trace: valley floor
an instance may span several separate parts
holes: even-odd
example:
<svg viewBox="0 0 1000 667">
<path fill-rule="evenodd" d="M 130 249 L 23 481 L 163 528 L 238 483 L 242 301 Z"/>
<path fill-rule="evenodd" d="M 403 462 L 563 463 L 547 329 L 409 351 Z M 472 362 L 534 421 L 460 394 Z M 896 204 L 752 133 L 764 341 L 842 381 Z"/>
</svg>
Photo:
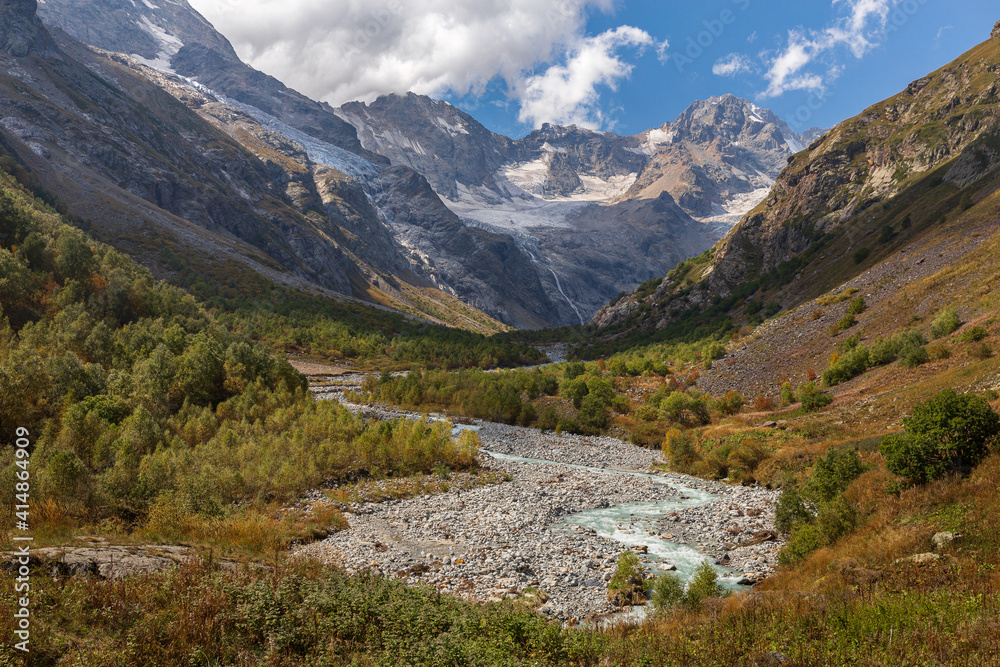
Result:
<svg viewBox="0 0 1000 667">
<path fill-rule="evenodd" d="M 458 489 L 431 496 L 354 505 L 347 517 L 351 527 L 299 550 L 298 555 L 311 556 L 354 572 L 367 571 L 424 584 L 477 602 L 520 597 L 526 590 L 541 589 L 547 601 L 538 611 L 564 621 L 615 612 L 607 599 L 607 586 L 622 548 L 638 549 L 652 571 L 674 568 L 687 577 L 705 559 L 728 563 L 721 576 L 732 585 L 760 580 L 775 568 L 780 545 L 773 530 L 775 493 L 759 487 L 738 487 L 665 472 L 649 473 L 652 466 L 662 462 L 657 453 L 613 438 L 589 438 L 479 421 L 474 425 L 482 445 L 481 461 L 486 468 L 504 473 L 509 481 L 475 488 Z M 344 400 L 342 390 L 359 382 L 359 377 L 346 376 L 316 390 L 321 397 Z M 344 403 L 372 418 L 397 417 L 406 413 Z"/>
</svg>

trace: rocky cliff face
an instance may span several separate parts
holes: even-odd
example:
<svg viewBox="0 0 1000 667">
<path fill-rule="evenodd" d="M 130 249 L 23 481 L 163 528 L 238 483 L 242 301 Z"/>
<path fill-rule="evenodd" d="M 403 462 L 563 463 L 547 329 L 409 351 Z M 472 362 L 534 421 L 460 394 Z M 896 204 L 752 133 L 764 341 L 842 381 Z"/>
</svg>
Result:
<svg viewBox="0 0 1000 667">
<path fill-rule="evenodd" d="M 523 328 L 537 328 L 549 325 L 556 308 L 540 281 L 536 266 L 510 236 L 467 226 L 442 202 L 424 177 L 408 167 L 392 167 L 383 172 L 383 180 L 375 201 L 389 220 L 399 242 L 409 251 L 411 263 L 429 276 L 438 288 L 453 294 L 487 314 Z M 505 276 L 501 287 L 497 282 L 496 276 Z"/>
<path fill-rule="evenodd" d="M 410 93 L 406 95 L 386 95 L 369 104 L 354 102 L 340 107 L 337 113 L 355 127 L 365 148 L 389 158 L 394 165 L 408 166 L 425 176 L 437 193 L 449 199 L 456 200 L 462 187 L 484 188 L 500 195 L 504 194 L 495 178 L 496 171 L 509 159 L 511 140 L 488 130 L 473 118 L 450 104 Z"/>
<path fill-rule="evenodd" d="M 910 84 L 904 92 L 870 107 L 858 116 L 840 124 L 799 156 L 784 170 L 766 200 L 746 216 L 720 247 L 709 283 L 714 291 L 725 295 L 749 275 L 758 275 L 806 250 L 817 236 L 854 227 L 873 217 L 868 211 L 914 186 L 921 176 L 962 155 L 969 148 L 979 156 L 986 154 L 974 145 L 980 135 L 994 128 L 1000 116 L 997 75 L 1000 70 L 1000 42 L 991 39 L 949 65 Z M 979 169 L 966 170 L 965 180 L 970 183 L 987 163 L 976 158 Z M 961 171 L 945 177 L 961 179 Z"/>
<path fill-rule="evenodd" d="M 100 56 L 68 38 L 60 44 L 59 58 L 48 60 L 27 59 L 3 63 L 0 74 L 0 131 L 22 160 L 38 174 L 45 174 L 44 186 L 69 204 L 73 211 L 104 229 L 94 229 L 103 239 L 121 238 L 125 244 L 155 232 L 141 227 L 144 219 L 166 220 L 171 233 L 193 239 L 200 234 L 191 225 L 219 238 L 237 239 L 257 249 L 277 268 L 331 290 L 351 294 L 360 272 L 335 242 L 323 242 L 309 231 L 301 213 L 294 208 L 272 169 L 241 146 L 121 62 Z M 300 257 L 308 248 L 314 261 L 305 264 Z M 114 222 L 134 215 L 133 227 Z"/>
<path fill-rule="evenodd" d="M 565 127 L 546 124 L 514 143 L 513 160 L 523 165 L 543 164 L 545 169 L 544 177 L 537 192 L 546 197 L 569 197 L 587 190 L 586 178 L 599 179 L 607 182 L 628 181 L 643 169 L 647 161 L 634 138 L 624 137 L 609 133 L 592 131 L 574 126 Z"/>
<path fill-rule="evenodd" d="M 46 17 L 101 46 L 137 55 L 100 55 L 66 42 L 75 57 L 138 100 L 169 109 L 173 126 L 164 123 L 151 133 L 176 143 L 194 154 L 203 150 L 206 164 L 196 165 L 197 157 L 181 160 L 172 174 L 140 158 L 144 153 L 171 156 L 172 152 L 131 145 L 123 139 L 116 147 L 94 146 L 103 155 L 114 158 L 120 168 L 102 170 L 101 177 L 122 186 L 156 206 L 213 231 L 223 231 L 256 244 L 302 278 L 341 292 L 365 297 L 373 286 L 409 307 L 407 293 L 436 286 L 451 295 L 479 304 L 513 326 L 545 325 L 552 310 L 532 268 L 526 277 L 520 268 L 531 264 L 521 249 L 507 238 L 500 241 L 479 229 L 443 234 L 434 241 L 434 259 L 414 250 L 400 231 L 406 224 L 395 225 L 375 196 L 404 189 L 413 174 L 400 169 L 382 173 L 389 160 L 362 148 L 353 128 L 331 111 L 241 63 L 226 40 L 183 2 L 135 7 L 130 3 L 63 3 L 53 0 L 46 9 Z M 437 213 L 432 201 L 409 212 L 406 223 L 434 230 Z M 154 93 L 149 84 L 164 90 L 197 116 L 188 117 Z M 229 161 L 240 174 L 206 174 L 219 161 Z M 224 136 L 223 145 L 245 151 L 236 158 L 211 144 Z M 80 160 L 91 160 L 84 142 L 73 147 Z M 448 266 L 454 280 L 440 281 L 438 264 Z M 116 129 L 126 121 L 108 117 L 107 125 Z M 483 242 L 476 252 L 470 251 L 470 238 Z M 216 133 L 192 134 L 191 125 Z M 150 115 L 137 109 L 132 112 L 141 119 Z M 110 9 L 107 20 L 102 19 L 101 8 Z M 153 178 L 156 184 L 129 182 Z"/>
<path fill-rule="evenodd" d="M 21 58 L 26 56 L 33 51 L 40 55 L 51 55 L 53 51 L 52 44 L 41 23 L 36 16 L 37 5 L 36 0 L 0 0 L 0 49 L 13 57 Z"/>
</svg>

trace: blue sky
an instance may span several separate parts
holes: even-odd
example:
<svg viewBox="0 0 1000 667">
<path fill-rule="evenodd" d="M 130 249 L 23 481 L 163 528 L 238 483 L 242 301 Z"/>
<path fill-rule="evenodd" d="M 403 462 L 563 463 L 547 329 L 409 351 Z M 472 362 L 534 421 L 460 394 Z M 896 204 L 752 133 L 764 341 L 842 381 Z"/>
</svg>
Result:
<svg viewBox="0 0 1000 667">
<path fill-rule="evenodd" d="M 987 38 L 1000 12 L 995 0 L 701 0 L 694 2 L 629 0 L 314 0 L 191 0 L 232 42 L 244 60 L 309 95 L 336 105 L 353 100 L 370 101 L 382 93 L 412 91 L 453 102 L 495 131 L 518 138 L 544 122 L 572 123 L 631 135 L 675 118 L 691 101 L 731 92 L 774 110 L 799 132 L 812 126 L 829 127 L 902 89 L 911 81 L 943 65 Z"/>
</svg>

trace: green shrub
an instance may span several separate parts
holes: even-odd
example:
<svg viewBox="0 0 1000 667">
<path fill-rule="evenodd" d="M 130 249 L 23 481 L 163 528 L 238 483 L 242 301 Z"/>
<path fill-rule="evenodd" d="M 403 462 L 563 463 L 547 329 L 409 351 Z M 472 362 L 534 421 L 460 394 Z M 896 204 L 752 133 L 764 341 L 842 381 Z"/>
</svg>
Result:
<svg viewBox="0 0 1000 667">
<path fill-rule="evenodd" d="M 821 537 L 819 528 L 812 524 L 797 524 L 792 531 L 789 541 L 781 551 L 778 560 L 779 564 L 786 565 L 798 562 L 821 546 Z"/>
<path fill-rule="evenodd" d="M 608 598 L 614 604 L 622 607 L 643 603 L 647 598 L 645 583 L 645 569 L 637 555 L 631 551 L 625 551 L 618 558 L 615 571 L 608 585 Z"/>
<path fill-rule="evenodd" d="M 724 358 L 726 355 L 726 348 L 721 342 L 713 342 L 706 346 L 702 351 L 702 359 L 709 362 Z"/>
<path fill-rule="evenodd" d="M 954 307 L 948 307 L 939 314 L 932 322 L 930 331 L 932 339 L 940 338 L 948 335 L 954 332 L 961 326 L 961 322 Z"/>
<path fill-rule="evenodd" d="M 799 386 L 796 393 L 796 397 L 802 404 L 803 409 L 810 412 L 820 409 L 830 404 L 833 400 L 832 395 L 819 389 L 814 382 L 807 382 Z"/>
<path fill-rule="evenodd" d="M 648 404 L 643 404 L 637 408 L 634 414 L 639 419 L 648 422 L 657 421 L 659 414 L 658 408 Z"/>
<path fill-rule="evenodd" d="M 985 360 L 994 357 L 994 350 L 988 343 L 980 342 L 972 346 L 969 351 L 970 356 L 979 360 Z"/>
<path fill-rule="evenodd" d="M 861 297 L 857 297 L 852 299 L 848 306 L 847 313 L 849 314 L 858 315 L 862 313 L 866 310 L 866 305 L 864 299 Z"/>
<path fill-rule="evenodd" d="M 842 493 L 851 483 L 855 479 L 865 471 L 865 466 L 857 452 L 853 449 L 839 450 L 831 449 L 817 461 L 809 481 L 806 485 L 806 495 L 816 502 L 823 502 L 830 501 Z"/>
<path fill-rule="evenodd" d="M 586 365 L 582 362 L 567 362 L 564 371 L 565 375 L 565 379 L 570 380 L 574 379 L 582 375 L 586 372 Z"/>
<path fill-rule="evenodd" d="M 988 453 L 990 446 L 1000 433 L 1000 417 L 983 398 L 969 394 L 957 394 L 953 389 L 946 389 L 930 400 L 915 407 L 912 415 L 903 419 L 904 433 L 885 436 L 880 447 L 888 469 L 909 484 L 922 484 L 940 477 L 949 471 L 966 471 L 980 462 Z"/>
<path fill-rule="evenodd" d="M 580 407 L 578 418 L 582 426 L 587 432 L 596 433 L 607 427 L 610 422 L 610 414 L 601 399 L 593 394 L 589 394 L 583 398 Z"/>
<path fill-rule="evenodd" d="M 528 426 L 537 420 L 537 412 L 532 404 L 527 402 L 523 404 L 517 419 L 517 423 L 522 426 Z"/>
<path fill-rule="evenodd" d="M 543 430 L 552 430 L 558 425 L 558 418 L 554 408 L 552 405 L 548 405 L 543 409 L 538 421 L 538 427 Z"/>
<path fill-rule="evenodd" d="M 654 580 L 651 587 L 650 603 L 654 611 L 659 612 L 665 611 L 683 602 L 685 593 L 683 584 L 677 575 L 670 573 L 665 573 Z"/>
<path fill-rule="evenodd" d="M 824 545 L 829 545 L 854 529 L 858 521 L 858 511 L 848 503 L 842 495 L 820 504 L 815 521 L 819 534 L 819 541 Z"/>
<path fill-rule="evenodd" d="M 869 257 L 870 253 L 870 249 L 867 247 L 862 247 L 854 252 L 852 258 L 855 264 L 861 264 Z"/>
<path fill-rule="evenodd" d="M 870 364 L 869 355 L 869 349 L 865 346 L 859 346 L 838 357 L 828 370 L 824 371 L 822 375 L 822 380 L 825 385 L 831 387 L 851 379 L 862 374 L 868 369 Z"/>
<path fill-rule="evenodd" d="M 698 607 L 706 598 L 719 597 L 726 595 L 726 590 L 718 581 L 718 574 L 709 561 L 703 561 L 697 568 L 693 577 L 688 584 L 684 599 L 685 604 L 692 607 Z"/>
<path fill-rule="evenodd" d="M 984 339 L 989 335 L 987 331 L 982 325 L 975 325 L 964 330 L 959 336 L 959 341 L 968 343 L 978 342 Z"/>
<path fill-rule="evenodd" d="M 901 357 L 906 357 L 911 355 L 918 349 L 927 343 L 925 336 L 917 330 L 909 330 L 892 335 L 887 338 L 878 338 L 871 344 L 869 352 L 869 363 L 871 367 L 881 366 L 892 362 Z"/>
<path fill-rule="evenodd" d="M 798 491 L 793 485 L 788 484 L 782 487 L 775 510 L 775 527 L 784 532 L 790 532 L 795 525 L 801 523 L 807 523 L 812 520 L 813 515 L 809 510 Z"/>
<path fill-rule="evenodd" d="M 839 332 L 847 329 L 857 324 L 857 319 L 853 313 L 847 313 L 834 325 L 833 330 L 834 335 Z"/>
<path fill-rule="evenodd" d="M 739 413 L 745 403 L 744 397 L 738 391 L 730 391 L 722 398 L 718 399 L 715 403 L 715 408 L 721 415 L 730 416 Z"/>
<path fill-rule="evenodd" d="M 673 470 L 684 472 L 689 471 L 692 465 L 701 459 L 696 444 L 694 434 L 690 431 L 683 431 L 675 428 L 668 431 L 665 436 L 662 447 L 662 451 Z"/>
<path fill-rule="evenodd" d="M 907 368 L 915 368 L 929 361 L 929 354 L 925 346 L 910 348 L 901 352 L 902 362 Z"/>
<path fill-rule="evenodd" d="M 711 419 L 707 405 L 704 401 L 686 392 L 674 391 L 660 403 L 660 415 L 662 420 L 675 424 L 679 424 L 686 427 L 692 427 L 704 425 L 710 423 Z"/>
<path fill-rule="evenodd" d="M 782 383 L 780 388 L 781 404 L 783 407 L 791 404 L 794 399 L 794 394 L 792 386 L 790 382 L 787 381 Z"/>
<path fill-rule="evenodd" d="M 580 376 L 575 376 L 574 378 L 564 380 L 560 389 L 560 396 L 571 400 L 575 408 L 580 409 L 584 397 L 588 395 L 590 391 L 584 378 Z"/>
</svg>

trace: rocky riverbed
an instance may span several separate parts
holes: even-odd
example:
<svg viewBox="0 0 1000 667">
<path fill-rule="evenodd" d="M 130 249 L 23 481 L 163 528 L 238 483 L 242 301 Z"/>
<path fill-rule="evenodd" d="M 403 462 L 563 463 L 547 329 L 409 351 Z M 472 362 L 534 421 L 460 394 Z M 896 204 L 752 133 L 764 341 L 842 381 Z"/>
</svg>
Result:
<svg viewBox="0 0 1000 667">
<path fill-rule="evenodd" d="M 615 439 L 561 435 L 499 424 L 475 423 L 483 446 L 482 467 L 504 472 L 512 481 L 415 498 L 355 505 L 347 515 L 349 528 L 297 551 L 356 572 L 365 570 L 426 585 L 480 602 L 535 594 L 540 612 L 566 621 L 616 612 L 607 600 L 607 585 L 621 551 L 631 548 L 639 552 L 652 572 L 677 568 L 683 577 L 705 558 L 728 566 L 721 572 L 729 582 L 758 580 L 774 568 L 778 547 L 772 528 L 775 494 L 759 487 L 736 487 L 668 473 L 647 474 L 659 458 L 655 452 Z M 381 419 L 402 414 L 394 410 L 349 406 Z M 342 398 L 339 392 L 319 392 L 319 396 Z"/>
</svg>

